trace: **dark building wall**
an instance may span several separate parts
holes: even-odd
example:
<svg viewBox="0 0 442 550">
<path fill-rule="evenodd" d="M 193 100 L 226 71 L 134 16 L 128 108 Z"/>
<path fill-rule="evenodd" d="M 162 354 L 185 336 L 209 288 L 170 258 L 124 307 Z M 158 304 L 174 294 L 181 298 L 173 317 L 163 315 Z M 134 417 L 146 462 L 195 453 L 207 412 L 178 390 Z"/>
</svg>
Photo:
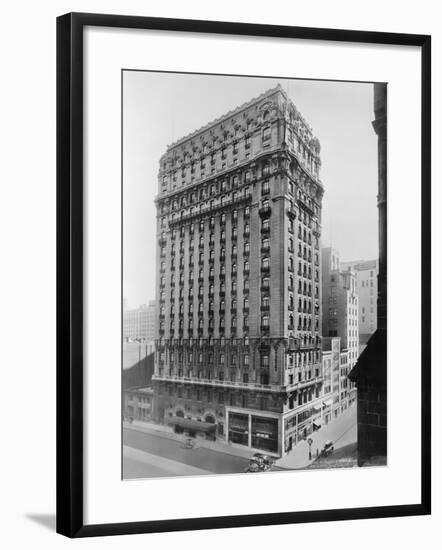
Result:
<svg viewBox="0 0 442 550">
<path fill-rule="evenodd" d="M 374 384 L 363 384 L 358 389 L 358 462 L 359 466 L 363 466 L 366 461 L 375 456 L 387 456 L 387 396 L 386 389 Z"/>
<path fill-rule="evenodd" d="M 142 359 L 130 368 L 123 370 L 123 390 L 133 387 L 140 386 L 149 386 L 152 382 L 152 376 L 154 372 L 154 353 L 151 354 Z"/>
<path fill-rule="evenodd" d="M 387 158 L 386 154 L 387 140 L 387 84 L 374 84 L 374 106 L 375 118 L 373 126 L 378 138 L 378 165 L 379 263 L 377 312 L 377 321 L 378 329 L 370 339 L 349 376 L 351 380 L 355 382 L 358 390 L 358 462 L 360 466 L 374 459 L 375 463 L 379 463 L 378 457 L 387 457 L 387 206 L 386 202 L 387 192 Z"/>
</svg>

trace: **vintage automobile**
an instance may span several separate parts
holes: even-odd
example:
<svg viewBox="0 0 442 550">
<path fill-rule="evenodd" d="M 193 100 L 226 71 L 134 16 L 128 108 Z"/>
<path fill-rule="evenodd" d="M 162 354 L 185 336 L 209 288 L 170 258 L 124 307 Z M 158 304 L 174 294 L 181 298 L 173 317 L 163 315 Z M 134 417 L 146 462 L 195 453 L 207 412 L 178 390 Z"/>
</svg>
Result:
<svg viewBox="0 0 442 550">
<path fill-rule="evenodd" d="M 334 450 L 333 442 L 328 440 L 325 443 L 320 456 L 325 457 L 329 456 Z"/>
<path fill-rule="evenodd" d="M 255 453 L 250 460 L 248 466 L 245 471 L 248 472 L 253 472 L 270 471 L 276 461 L 273 457 L 259 453 Z"/>
</svg>

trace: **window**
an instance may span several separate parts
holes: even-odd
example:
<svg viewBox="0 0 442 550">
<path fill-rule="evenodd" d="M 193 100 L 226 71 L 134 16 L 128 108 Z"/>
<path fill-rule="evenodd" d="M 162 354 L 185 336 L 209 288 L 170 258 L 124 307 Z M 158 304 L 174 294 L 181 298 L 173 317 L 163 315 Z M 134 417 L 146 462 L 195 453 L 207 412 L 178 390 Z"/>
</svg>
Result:
<svg viewBox="0 0 442 550">
<path fill-rule="evenodd" d="M 263 129 L 262 134 L 262 140 L 263 142 L 267 142 L 269 141 L 271 136 L 271 132 L 270 127 L 267 127 Z"/>
<path fill-rule="evenodd" d="M 261 189 L 262 195 L 269 193 L 270 189 L 269 181 L 267 180 L 266 180 L 262 182 L 262 191 Z"/>
</svg>

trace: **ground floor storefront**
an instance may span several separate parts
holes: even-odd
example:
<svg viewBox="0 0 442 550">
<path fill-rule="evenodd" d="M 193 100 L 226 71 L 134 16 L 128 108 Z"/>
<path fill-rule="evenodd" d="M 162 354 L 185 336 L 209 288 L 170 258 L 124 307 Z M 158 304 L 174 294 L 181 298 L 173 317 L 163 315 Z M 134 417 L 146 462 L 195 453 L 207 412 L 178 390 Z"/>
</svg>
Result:
<svg viewBox="0 0 442 550">
<path fill-rule="evenodd" d="M 261 412 L 238 411 L 227 409 L 226 414 L 227 430 L 228 442 L 237 445 L 241 445 L 264 452 L 278 455 L 280 446 L 279 443 L 280 439 L 279 435 L 281 422 L 277 416 L 271 416 L 265 415 Z"/>
</svg>

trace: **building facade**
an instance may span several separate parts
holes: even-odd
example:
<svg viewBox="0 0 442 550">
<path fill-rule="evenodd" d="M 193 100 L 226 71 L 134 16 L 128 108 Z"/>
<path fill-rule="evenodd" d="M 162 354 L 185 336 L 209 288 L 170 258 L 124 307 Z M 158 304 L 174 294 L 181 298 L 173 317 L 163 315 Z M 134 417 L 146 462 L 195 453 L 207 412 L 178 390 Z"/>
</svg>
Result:
<svg viewBox="0 0 442 550">
<path fill-rule="evenodd" d="M 149 421 L 152 419 L 153 401 L 154 389 L 150 386 L 140 386 L 138 387 L 131 387 L 123 391 L 123 414 L 124 418 L 130 421 L 136 420 L 141 421 Z"/>
<path fill-rule="evenodd" d="M 153 342 L 155 338 L 156 308 L 155 301 L 150 301 L 148 305 L 143 304 L 138 309 L 123 309 L 123 338 L 127 340 L 129 339 L 134 340 L 142 340 L 148 342 Z"/>
<path fill-rule="evenodd" d="M 346 410 L 352 401 L 350 390 L 351 383 L 348 379 L 348 375 L 350 371 L 349 356 L 348 350 L 341 348 L 341 339 L 338 337 L 323 337 L 323 349 L 322 353 L 323 367 L 323 423 L 326 425 L 334 418 Z"/>
<path fill-rule="evenodd" d="M 177 431 L 281 455 L 311 432 L 322 390 L 320 249 L 322 185 L 319 179 L 320 147 L 310 128 L 279 85 L 170 146 L 160 161 L 157 207 L 157 324 L 154 380 L 155 388 L 154 414 L 156 421 L 174 426 Z"/>
<path fill-rule="evenodd" d="M 378 260 L 367 261 L 342 262 L 340 266 L 344 269 L 350 269 L 355 272 L 358 291 L 358 318 L 360 339 L 366 342 L 370 336 L 377 330 L 377 296 Z"/>
<path fill-rule="evenodd" d="M 347 374 L 356 363 L 359 355 L 359 329 L 358 306 L 358 290 L 355 272 L 351 269 L 342 270 L 338 252 L 334 249 L 329 247 L 322 249 L 322 331 L 324 338 L 340 338 L 340 350 L 346 352 L 346 364 L 345 369 Z M 349 394 L 349 401 L 353 402 L 355 398 L 355 385 L 351 382 L 344 392 Z M 344 401 L 348 398 L 346 394 Z"/>
</svg>

